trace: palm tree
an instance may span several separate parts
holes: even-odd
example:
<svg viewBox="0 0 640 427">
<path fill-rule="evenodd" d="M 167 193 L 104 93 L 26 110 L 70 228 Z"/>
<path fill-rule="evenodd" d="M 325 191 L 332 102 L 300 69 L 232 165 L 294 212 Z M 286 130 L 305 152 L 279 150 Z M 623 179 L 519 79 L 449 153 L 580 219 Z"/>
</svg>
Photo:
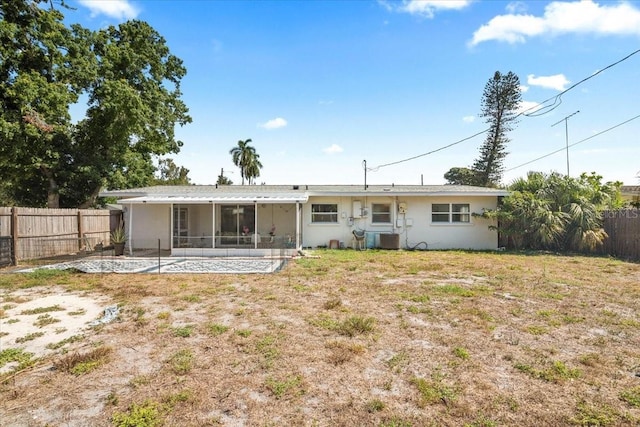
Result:
<svg viewBox="0 0 640 427">
<path fill-rule="evenodd" d="M 229 153 L 232 155 L 233 162 L 240 170 L 242 181 L 243 186 L 246 177 L 251 184 L 253 178 L 260 176 L 260 169 L 262 165 L 259 160 L 259 156 L 256 152 L 255 148 L 250 145 L 251 139 L 246 139 L 245 141 L 239 140 L 237 146 L 232 148 Z"/>
<path fill-rule="evenodd" d="M 592 250 L 602 244 L 607 235 L 602 226 L 601 210 L 610 207 L 618 191 L 616 184 L 601 184 L 601 176 L 582 174 L 578 179 L 556 173 L 546 174 L 539 172 L 530 172 L 527 177 L 518 179 L 509 187 L 511 194 L 503 200 L 503 204 L 493 211 L 486 212 L 484 216 L 499 219 L 499 225 L 496 229 L 509 238 L 516 248 L 571 250 L 583 251 Z"/>
<path fill-rule="evenodd" d="M 251 185 L 254 181 L 254 179 L 260 176 L 260 169 L 262 168 L 262 164 L 259 160 L 259 155 L 255 154 L 250 163 L 246 165 L 245 175 Z"/>
</svg>

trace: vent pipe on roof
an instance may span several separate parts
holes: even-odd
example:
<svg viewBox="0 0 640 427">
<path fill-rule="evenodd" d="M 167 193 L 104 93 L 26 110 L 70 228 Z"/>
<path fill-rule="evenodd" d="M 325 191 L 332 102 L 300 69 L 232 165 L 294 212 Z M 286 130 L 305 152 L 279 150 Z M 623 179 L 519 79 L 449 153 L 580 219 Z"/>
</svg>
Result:
<svg viewBox="0 0 640 427">
<path fill-rule="evenodd" d="M 367 159 L 363 160 L 364 178 L 364 190 L 367 190 L 367 169 L 366 160 Z"/>
</svg>

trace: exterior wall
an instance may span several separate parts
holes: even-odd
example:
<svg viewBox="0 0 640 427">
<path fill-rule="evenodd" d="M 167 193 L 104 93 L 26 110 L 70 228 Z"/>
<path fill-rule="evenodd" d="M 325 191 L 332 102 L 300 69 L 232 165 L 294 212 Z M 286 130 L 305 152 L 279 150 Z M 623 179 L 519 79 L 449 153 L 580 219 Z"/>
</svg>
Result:
<svg viewBox="0 0 640 427">
<path fill-rule="evenodd" d="M 139 249 L 150 248 L 157 249 L 158 245 L 158 239 L 161 240 L 160 244 L 162 249 L 170 249 L 170 231 L 171 209 L 170 205 L 154 204 L 142 204 L 128 205 L 124 204 L 126 211 L 124 214 L 125 224 L 125 228 L 129 237 L 128 247 L 130 243 L 134 249 Z M 131 232 L 129 232 L 129 226 L 131 223 Z"/>
<path fill-rule="evenodd" d="M 497 204 L 497 196 L 470 197 L 456 196 L 436 197 L 430 196 L 390 197 L 380 196 L 355 197 L 345 196 L 327 197 L 312 196 L 302 207 L 301 221 L 302 247 L 329 246 L 330 240 L 337 240 L 349 248 L 353 244 L 352 230 L 366 230 L 366 247 L 380 247 L 379 234 L 399 234 L 400 248 L 437 249 L 496 249 L 498 245 L 497 232 L 488 229 L 490 221 L 472 216 L 469 223 L 432 223 L 432 203 L 469 203 L 471 213 L 482 213 L 483 209 L 494 209 Z M 161 238 L 161 249 L 169 249 L 171 232 L 171 206 L 162 204 L 144 204 L 126 205 L 125 224 L 128 233 L 132 212 L 133 218 L 130 238 L 133 248 L 157 248 L 157 241 Z M 290 229 L 295 233 L 295 204 L 259 205 L 257 211 L 260 233 L 268 234 L 271 224 L 275 224 L 278 236 Z M 211 205 L 202 205 L 189 205 L 189 226 L 191 235 L 211 234 Z M 337 223 L 312 223 L 312 205 L 317 203 L 338 205 Z M 372 204 L 390 204 L 391 222 L 372 224 Z M 355 202 L 359 203 L 367 214 L 359 217 Z M 406 213 L 398 213 L 399 203 L 406 203 Z"/>
<path fill-rule="evenodd" d="M 496 232 L 487 228 L 491 223 L 487 220 L 472 216 L 469 223 L 432 223 L 432 203 L 469 203 L 471 213 L 482 213 L 483 209 L 494 209 L 497 205 L 497 196 L 477 197 L 463 197 L 457 196 L 437 197 L 310 197 L 308 202 L 303 207 L 302 221 L 303 235 L 303 247 L 329 246 L 330 240 L 338 240 L 348 246 L 352 245 L 352 230 L 365 230 L 367 234 L 366 241 L 367 247 L 380 247 L 379 235 L 385 233 L 399 234 L 401 248 L 438 249 L 496 249 L 498 245 Z M 338 205 L 338 223 L 312 223 L 312 205 L 317 203 Z M 372 224 L 372 207 L 374 203 L 391 203 L 391 223 L 379 224 Z M 360 202 L 360 206 L 367 211 L 367 215 L 360 218 L 354 210 L 354 201 Z M 401 202 L 406 204 L 406 214 L 398 213 L 398 206 Z"/>
</svg>

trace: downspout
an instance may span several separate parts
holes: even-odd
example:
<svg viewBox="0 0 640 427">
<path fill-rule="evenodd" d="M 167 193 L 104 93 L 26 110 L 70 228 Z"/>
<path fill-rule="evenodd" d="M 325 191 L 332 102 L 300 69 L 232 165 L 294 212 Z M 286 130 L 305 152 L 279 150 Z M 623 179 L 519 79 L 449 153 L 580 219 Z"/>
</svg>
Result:
<svg viewBox="0 0 640 427">
<path fill-rule="evenodd" d="M 128 229 L 129 227 L 128 234 L 129 238 L 127 239 L 129 250 L 129 255 L 132 256 L 132 231 L 133 211 L 133 205 L 131 202 L 129 205 L 129 220 Z"/>
<path fill-rule="evenodd" d="M 296 248 L 297 250 L 301 249 L 301 245 L 300 236 L 301 235 L 300 230 L 300 224 L 301 206 L 299 202 L 300 201 L 296 201 Z"/>
</svg>

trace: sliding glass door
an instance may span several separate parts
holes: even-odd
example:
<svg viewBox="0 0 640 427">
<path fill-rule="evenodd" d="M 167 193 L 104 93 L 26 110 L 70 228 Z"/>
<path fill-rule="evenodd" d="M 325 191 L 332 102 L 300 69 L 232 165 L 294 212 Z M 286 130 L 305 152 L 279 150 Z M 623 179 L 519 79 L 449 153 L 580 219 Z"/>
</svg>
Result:
<svg viewBox="0 0 640 427">
<path fill-rule="evenodd" d="M 218 241 L 221 246 L 231 246 L 250 245 L 252 241 L 251 237 L 255 232 L 255 206 L 253 205 L 224 205 L 220 206 L 220 210 L 219 221 L 220 219 Z"/>
</svg>

